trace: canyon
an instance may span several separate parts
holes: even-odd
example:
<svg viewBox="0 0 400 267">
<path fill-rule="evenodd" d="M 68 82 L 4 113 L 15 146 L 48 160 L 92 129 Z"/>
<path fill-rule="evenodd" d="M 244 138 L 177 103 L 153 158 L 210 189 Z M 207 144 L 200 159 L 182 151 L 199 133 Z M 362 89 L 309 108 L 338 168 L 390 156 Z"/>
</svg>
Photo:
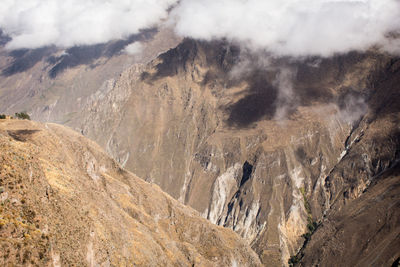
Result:
<svg viewBox="0 0 400 267">
<path fill-rule="evenodd" d="M 187 213 L 200 215 L 217 226 L 211 226 L 197 216 L 190 225 L 180 225 L 183 230 L 198 224 L 215 229 L 229 228 L 241 236 L 256 253 L 264 266 L 281 266 L 289 263 L 302 266 L 364 266 L 372 263 L 377 266 L 390 266 L 400 258 L 399 184 L 400 104 L 400 58 L 372 48 L 365 52 L 351 52 L 326 58 L 312 57 L 300 59 L 247 54 L 240 47 L 225 41 L 210 42 L 178 38 L 166 29 L 143 34 L 150 50 L 148 56 L 140 60 L 120 53 L 109 55 L 101 52 L 96 60 L 66 67 L 55 78 L 50 75 L 62 57 L 56 63 L 49 60 L 51 54 L 42 57 L 30 68 L 10 73 L 10 64 L 18 62 L 3 51 L 3 76 L 0 88 L 0 113 L 12 113 L 25 109 L 36 121 L 64 124 L 94 141 L 122 167 L 136 175 L 123 171 L 122 179 L 128 186 L 117 185 L 130 191 L 138 183 L 144 190 L 156 190 L 161 199 L 149 200 L 145 210 L 150 216 L 154 206 L 163 205 L 159 213 L 165 213 L 165 198 L 174 208 L 184 204 L 192 208 L 179 208 L 183 221 Z M 239 240 L 233 246 L 234 234 L 226 230 L 231 239 L 221 250 L 230 257 L 217 257 L 225 265 L 234 264 L 228 261 L 237 253 L 227 248 L 242 248 L 237 264 L 248 262 L 257 266 L 259 260 L 250 251 L 246 259 L 243 253 L 249 249 Z M 85 171 L 89 174 L 100 165 L 84 158 L 80 164 L 93 164 Z M 112 175 L 94 170 L 94 178 L 103 180 Z M 111 197 L 101 195 L 90 201 L 104 203 Z M 83 138 L 71 132 L 63 142 L 72 142 L 69 138 Z M 193 252 L 208 264 L 210 259 L 200 252 Z M 167 261 L 172 265 L 177 262 L 193 262 L 193 253 L 188 260 Z M 50 187 L 64 186 L 58 179 Z M 180 202 L 167 198 L 161 189 Z M 106 258 L 103 250 L 94 257 Z M 129 205 L 137 205 L 138 199 L 133 199 Z M 177 246 L 172 253 L 181 255 Z M 44 131 L 42 124 L 32 124 Z M 145 229 L 152 235 L 155 228 Z M 101 186 L 91 181 L 91 187 Z M 109 44 L 99 50 L 107 51 Z M 25 123 L 24 128 L 34 127 Z M 159 223 L 150 222 L 156 228 Z M 107 157 L 102 151 L 101 158 Z"/>
</svg>

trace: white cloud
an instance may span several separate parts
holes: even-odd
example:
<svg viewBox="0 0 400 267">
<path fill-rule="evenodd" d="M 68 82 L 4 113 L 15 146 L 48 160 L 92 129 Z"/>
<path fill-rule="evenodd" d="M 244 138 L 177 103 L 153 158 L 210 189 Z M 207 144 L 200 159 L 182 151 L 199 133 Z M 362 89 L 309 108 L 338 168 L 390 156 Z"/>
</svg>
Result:
<svg viewBox="0 0 400 267">
<path fill-rule="evenodd" d="M 293 81 L 296 74 L 292 69 L 281 67 L 279 71 L 273 84 L 278 88 L 278 93 L 275 112 L 274 117 L 277 120 L 281 120 L 286 118 L 288 114 L 290 108 L 292 108 L 297 105 L 297 101 L 293 86 Z"/>
<path fill-rule="evenodd" d="M 23 0 L 1 0 L 0 9 L 0 27 L 13 38 L 7 45 L 10 49 L 27 47 L 34 48 L 54 44 L 58 46 L 67 47 L 75 45 L 100 43 L 138 33 L 139 30 L 157 25 L 169 17 L 178 34 L 189 37 L 208 40 L 222 38 L 238 42 L 253 51 L 266 50 L 275 54 L 297 56 L 317 55 L 328 56 L 337 52 L 346 52 L 353 49 L 363 50 L 375 45 L 383 46 L 387 51 L 400 52 L 400 39 L 391 39 L 386 37 L 388 33 L 400 31 L 400 0 L 179 0 Z M 170 16 L 168 9 L 175 4 Z"/>
<path fill-rule="evenodd" d="M 208 40 L 216 38 L 226 38 L 244 44 L 254 50 L 267 50 L 277 55 L 305 56 L 310 55 L 317 55 L 328 56 L 338 52 L 346 52 L 350 50 L 363 50 L 377 44 L 384 46 L 387 50 L 400 51 L 400 45 L 399 41 L 388 40 L 385 36 L 388 32 L 400 30 L 400 1 L 395 0 L 268 0 L 185 0 L 173 11 L 177 34 Z"/>
<path fill-rule="evenodd" d="M 0 9 L 0 26 L 13 40 L 6 45 L 9 49 L 24 48 L 35 48 L 52 44 L 64 47 L 76 45 L 86 45 L 100 43 L 115 39 L 123 38 L 136 33 L 141 29 L 152 27 L 168 16 L 167 10 L 176 0 L 55 0 L 1 0 Z"/>
<path fill-rule="evenodd" d="M 349 94 L 344 97 L 343 102 L 339 107 L 339 118 L 343 121 L 347 123 L 351 123 L 352 124 L 358 120 L 367 112 L 368 108 L 368 106 L 364 99 L 361 95 Z"/>
<path fill-rule="evenodd" d="M 127 54 L 134 55 L 140 54 L 143 49 L 143 45 L 141 43 L 137 42 L 130 44 L 125 47 L 125 49 L 124 49 Z"/>
</svg>

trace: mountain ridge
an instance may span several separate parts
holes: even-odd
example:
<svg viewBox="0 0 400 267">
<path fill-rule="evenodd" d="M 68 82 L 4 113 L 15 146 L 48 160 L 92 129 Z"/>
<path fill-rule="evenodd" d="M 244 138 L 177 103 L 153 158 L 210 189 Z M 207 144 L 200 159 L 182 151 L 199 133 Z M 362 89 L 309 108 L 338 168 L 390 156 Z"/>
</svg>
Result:
<svg viewBox="0 0 400 267">
<path fill-rule="evenodd" d="M 3 248 L 0 253 L 0 263 L 5 264 L 32 264 L 62 266 L 67 265 L 94 266 L 100 265 L 141 266 L 186 266 L 190 265 L 213 266 L 229 265 L 252 266 L 261 266 L 258 257 L 236 234 L 227 229 L 213 225 L 199 216 L 197 212 L 181 204 L 166 194 L 157 186 L 146 182 L 121 168 L 114 160 L 110 159 L 98 145 L 70 129 L 55 124 L 6 119 L 0 121 L 0 145 L 2 153 L 0 157 L 1 193 L 0 243 Z"/>
</svg>

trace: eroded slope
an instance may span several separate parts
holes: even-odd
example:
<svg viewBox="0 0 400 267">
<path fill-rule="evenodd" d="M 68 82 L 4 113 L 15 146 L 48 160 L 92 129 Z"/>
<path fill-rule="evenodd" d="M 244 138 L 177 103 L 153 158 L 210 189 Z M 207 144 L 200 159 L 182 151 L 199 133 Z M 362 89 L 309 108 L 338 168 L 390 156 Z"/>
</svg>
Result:
<svg viewBox="0 0 400 267">
<path fill-rule="evenodd" d="M 81 125 L 84 134 L 97 141 L 119 162 L 148 181 L 156 183 L 175 198 L 193 207 L 212 222 L 232 229 L 248 240 L 267 266 L 278 266 L 286 263 L 291 255 L 295 255 L 304 242 L 303 234 L 307 233 L 307 224 L 316 223 L 328 212 L 338 195 L 357 198 L 368 185 L 372 172 L 363 172 L 367 165 L 379 163 L 381 171 L 397 158 L 393 153 L 385 154 L 386 161 L 361 156 L 374 154 L 375 145 L 353 153 L 358 162 L 355 167 L 351 161 L 341 162 L 349 156 L 350 148 L 361 140 L 371 124 L 379 117 L 386 121 L 397 117 L 399 112 L 392 109 L 390 119 L 377 112 L 389 103 L 398 104 L 399 59 L 373 51 L 335 56 L 331 58 L 312 58 L 304 60 L 272 59 L 269 66 L 263 65 L 254 58 L 250 65 L 242 65 L 239 48 L 223 42 L 203 42 L 186 40 L 177 46 L 142 68 L 133 68 L 125 72 L 105 97 L 88 104 L 82 114 L 83 121 Z M 331 178 L 330 173 L 335 169 L 355 175 L 351 178 Z M 398 120 L 386 126 L 391 129 L 397 127 Z M 378 131 L 381 126 L 371 126 L 372 131 Z M 380 137 L 387 138 L 388 130 Z M 353 192 L 344 193 L 351 187 Z"/>
<path fill-rule="evenodd" d="M 147 183 L 121 168 L 103 152 L 101 148 L 78 133 L 55 124 L 42 124 L 28 121 L 0 120 L 0 172 L 1 176 L 0 257 L 0 265 L 14 264 L 18 265 L 33 264 L 41 266 L 51 264 L 55 266 L 93 266 L 97 265 L 142 266 L 259 266 L 258 256 L 234 233 L 230 230 L 215 226 L 199 216 L 196 211 L 184 206 L 161 191 L 157 185 Z"/>
<path fill-rule="evenodd" d="M 143 64 L 155 58 L 159 54 L 178 44 L 180 39 L 168 27 L 157 29 L 147 29 L 138 34 L 131 36 L 124 40 L 114 40 L 107 43 L 87 46 L 76 46 L 65 49 L 52 46 L 34 49 L 23 49 L 8 51 L 0 43 L 0 113 L 14 114 L 16 112 L 26 111 L 36 120 L 47 122 L 55 122 L 73 126 L 80 118 L 75 117 L 92 98 L 98 99 L 106 94 L 119 75 L 131 66 Z M 140 44 L 144 47 L 138 54 L 128 54 L 124 48 L 131 43 Z"/>
</svg>

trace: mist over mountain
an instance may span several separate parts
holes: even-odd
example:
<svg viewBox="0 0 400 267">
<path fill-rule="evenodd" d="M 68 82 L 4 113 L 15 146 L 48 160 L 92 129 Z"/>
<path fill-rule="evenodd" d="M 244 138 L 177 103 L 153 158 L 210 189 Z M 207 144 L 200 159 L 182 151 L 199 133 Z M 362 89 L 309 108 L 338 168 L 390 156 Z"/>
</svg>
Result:
<svg viewBox="0 0 400 267">
<path fill-rule="evenodd" d="M 88 1 L 66 0 L 5 0 L 0 6 L 0 244 L 0 265 L 107 266 L 322 266 L 398 266 L 400 259 L 400 194 L 400 2 L 396 0 L 267 0 L 149 0 L 92 0 Z M 38 121 L 34 122 L 17 119 L 22 117 Z"/>
<path fill-rule="evenodd" d="M 376 46 L 384 50 L 399 53 L 399 40 L 392 37 L 400 32 L 400 2 L 393 0 L 365 0 L 361 1 L 351 0 L 346 1 L 318 0 L 307 1 L 291 0 L 280 1 L 234 0 L 213 1 L 209 0 L 163 0 L 141 1 L 135 0 L 115 1 L 95 0 L 82 3 L 75 0 L 36 1 L 8 0 L 0 8 L 0 26 L 11 39 L 6 45 L 8 49 L 31 48 L 53 45 L 64 47 L 70 47 L 76 45 L 89 45 L 107 42 L 111 40 L 125 38 L 144 29 L 167 23 L 172 26 L 180 36 L 208 40 L 225 38 L 238 43 L 254 51 L 265 50 L 277 55 L 304 56 L 314 55 L 329 56 L 335 53 L 344 53 L 353 50 L 363 50 Z"/>
<path fill-rule="evenodd" d="M 183 2 L 173 11 L 176 18 L 176 29 L 178 33 L 187 36 L 208 40 L 222 38 L 237 42 L 255 51 L 264 50 L 279 56 L 308 56 L 312 55 L 329 56 L 335 53 L 344 53 L 354 50 L 364 50 L 376 45 L 384 50 L 389 50 L 399 52 L 399 41 L 390 39 L 387 34 L 398 31 L 400 23 L 399 17 L 400 3 L 396 1 L 376 1 L 372 0 L 360 1 L 333 1 L 329 0 L 303 1 L 261 1 L 253 0 L 247 1 L 233 0 L 220 1 L 204 0 L 188 0 Z"/>
<path fill-rule="evenodd" d="M 62 1 L 58 0 L 54 1 L 28 1 L 12 0 L 3 2 L 0 8 L 0 26 L 12 39 L 7 45 L 8 49 L 31 48 L 36 48 L 44 46 L 55 45 L 61 47 L 70 47 L 76 45 L 90 45 L 107 42 L 111 40 L 126 38 L 133 34 L 137 34 L 142 29 L 151 28 L 167 17 L 167 9 L 176 1 L 172 0 L 163 0 L 141 1 L 136 0 L 118 1 L 106 1 L 102 0 L 84 1 L 70 0 Z"/>
</svg>

